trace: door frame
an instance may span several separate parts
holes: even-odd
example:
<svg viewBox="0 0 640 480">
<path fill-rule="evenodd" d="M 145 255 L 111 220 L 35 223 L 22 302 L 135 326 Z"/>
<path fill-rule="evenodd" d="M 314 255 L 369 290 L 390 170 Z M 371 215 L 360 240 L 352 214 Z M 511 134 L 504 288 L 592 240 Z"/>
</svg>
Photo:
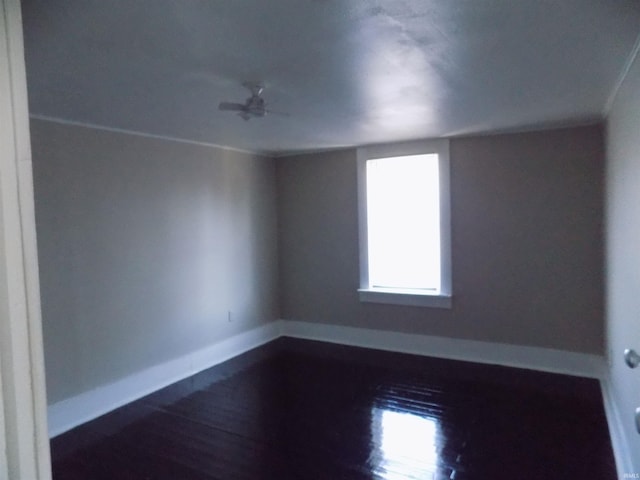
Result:
<svg viewBox="0 0 640 480">
<path fill-rule="evenodd" d="M 0 0 L 0 432 L 0 479 L 16 480 L 20 479 L 51 480 L 51 467 L 46 413 L 47 409 L 37 253 L 28 105 L 21 9 L 19 0 Z"/>
</svg>

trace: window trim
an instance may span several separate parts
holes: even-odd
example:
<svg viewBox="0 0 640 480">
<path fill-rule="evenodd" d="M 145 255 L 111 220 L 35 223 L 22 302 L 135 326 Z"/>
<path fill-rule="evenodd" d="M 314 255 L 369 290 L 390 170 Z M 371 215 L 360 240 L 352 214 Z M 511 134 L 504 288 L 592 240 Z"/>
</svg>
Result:
<svg viewBox="0 0 640 480">
<path fill-rule="evenodd" d="M 450 178 L 449 139 L 434 139 L 361 147 L 357 149 L 358 214 L 359 220 L 359 243 L 360 287 L 358 291 L 360 302 L 366 302 L 441 308 L 451 308 L 452 303 L 451 248 Z M 377 288 L 370 287 L 368 267 L 367 197 L 366 192 L 366 162 L 373 159 L 411 155 L 430 154 L 434 153 L 439 155 L 440 196 L 441 290 L 435 293 L 424 290 Z"/>
</svg>

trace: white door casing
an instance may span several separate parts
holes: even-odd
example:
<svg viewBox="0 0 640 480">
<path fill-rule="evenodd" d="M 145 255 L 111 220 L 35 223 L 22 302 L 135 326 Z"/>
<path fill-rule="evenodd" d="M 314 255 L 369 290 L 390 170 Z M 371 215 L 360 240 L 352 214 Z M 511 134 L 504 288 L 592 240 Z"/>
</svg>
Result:
<svg viewBox="0 0 640 480">
<path fill-rule="evenodd" d="M 51 476 L 49 441 L 47 432 L 46 399 L 36 238 L 27 92 L 20 0 L 0 0 L 0 429 L 0 480 L 49 480 Z"/>
</svg>

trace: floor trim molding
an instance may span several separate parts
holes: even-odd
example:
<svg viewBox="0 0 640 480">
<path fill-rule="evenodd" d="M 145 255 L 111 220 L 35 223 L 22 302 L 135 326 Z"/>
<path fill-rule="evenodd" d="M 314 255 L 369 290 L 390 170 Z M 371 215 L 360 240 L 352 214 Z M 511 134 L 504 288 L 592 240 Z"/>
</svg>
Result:
<svg viewBox="0 0 640 480">
<path fill-rule="evenodd" d="M 282 321 L 275 321 L 233 336 L 208 347 L 133 374 L 110 384 L 104 385 L 48 406 L 48 431 L 51 438 L 158 390 L 276 339 L 281 336 Z"/>
<path fill-rule="evenodd" d="M 459 339 L 348 327 L 335 325 L 294 321 L 283 321 L 283 335 L 296 338 L 322 341 L 346 345 L 449 359 L 535 370 L 599 379 L 603 378 L 606 368 L 605 358 L 597 355 L 557 350 L 538 347 L 510 345 L 506 344 Z"/>
</svg>

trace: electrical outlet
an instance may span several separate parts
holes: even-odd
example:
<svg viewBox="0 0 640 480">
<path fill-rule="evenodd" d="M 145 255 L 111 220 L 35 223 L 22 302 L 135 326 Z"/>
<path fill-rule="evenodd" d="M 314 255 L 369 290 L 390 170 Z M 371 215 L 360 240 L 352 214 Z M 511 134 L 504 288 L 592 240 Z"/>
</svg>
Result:
<svg viewBox="0 0 640 480">
<path fill-rule="evenodd" d="M 637 432 L 640 434 L 640 407 L 637 407 L 635 411 L 635 424 Z"/>
</svg>

